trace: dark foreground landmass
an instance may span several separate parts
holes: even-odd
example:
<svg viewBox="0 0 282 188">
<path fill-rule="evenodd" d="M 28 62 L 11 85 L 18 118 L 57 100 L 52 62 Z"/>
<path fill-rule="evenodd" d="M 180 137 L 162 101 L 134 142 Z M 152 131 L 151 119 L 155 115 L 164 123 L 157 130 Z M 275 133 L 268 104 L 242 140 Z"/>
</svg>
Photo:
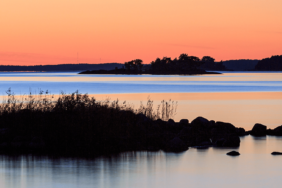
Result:
<svg viewBox="0 0 282 188">
<path fill-rule="evenodd" d="M 176 122 L 169 118 L 173 111 L 173 103 L 163 101 L 158 111 L 154 112 L 152 108 L 153 101 L 148 101 L 147 106 L 142 106 L 138 109 L 134 110 L 125 104 L 119 105 L 118 101 L 111 102 L 107 101 L 98 101 L 85 95 L 75 93 L 71 95 L 64 95 L 54 102 L 45 97 L 41 97 L 36 99 L 29 95 L 28 101 L 18 103 L 11 93 L 8 100 L 0 106 L 0 153 L 5 154 L 33 154 L 82 157 L 91 157 L 128 151 L 156 151 L 161 150 L 169 152 L 181 152 L 186 150 L 190 147 L 195 147 L 199 149 L 204 149 L 210 147 L 240 147 L 240 136 L 251 134 L 255 136 L 276 135 L 282 135 L 282 126 L 273 130 L 267 129 L 265 125 L 256 124 L 252 130 L 247 132 L 242 128 L 238 128 L 229 123 L 210 121 L 202 117 L 199 117 L 190 122 L 186 119 Z"/>
</svg>

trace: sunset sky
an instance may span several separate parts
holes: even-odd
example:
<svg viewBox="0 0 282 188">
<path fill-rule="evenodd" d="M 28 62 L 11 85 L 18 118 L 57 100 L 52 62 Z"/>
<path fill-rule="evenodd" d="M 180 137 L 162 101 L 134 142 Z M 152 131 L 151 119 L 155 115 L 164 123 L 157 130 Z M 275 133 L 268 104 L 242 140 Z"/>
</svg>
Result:
<svg viewBox="0 0 282 188">
<path fill-rule="evenodd" d="M 174 58 L 183 53 L 200 57 L 207 55 L 214 57 L 218 61 L 232 59 L 259 59 L 282 54 L 282 0 L 277 0 L 1 0 L 0 5 L 0 64 L 23 65 L 77 63 L 77 52 L 79 63 L 98 63 L 117 62 L 121 63 L 137 58 L 142 59 L 146 64 L 157 58 L 166 56 Z"/>
</svg>

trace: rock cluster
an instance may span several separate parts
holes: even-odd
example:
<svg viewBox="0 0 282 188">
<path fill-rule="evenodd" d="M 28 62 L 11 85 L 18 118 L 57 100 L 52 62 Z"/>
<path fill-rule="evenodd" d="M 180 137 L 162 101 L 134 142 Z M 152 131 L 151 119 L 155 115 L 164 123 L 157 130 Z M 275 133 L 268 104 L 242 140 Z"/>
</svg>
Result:
<svg viewBox="0 0 282 188">
<path fill-rule="evenodd" d="M 190 123 L 187 119 L 183 119 L 179 122 L 175 122 L 171 119 L 167 121 L 163 121 L 159 119 L 155 121 L 149 121 L 145 116 L 139 115 L 140 120 L 137 125 L 140 127 L 140 133 L 146 131 L 146 143 L 141 141 L 139 145 L 144 147 L 140 149 L 158 150 L 161 149 L 165 151 L 179 152 L 187 150 L 190 147 L 195 147 L 199 149 L 203 149 L 214 146 L 219 147 L 240 147 L 240 140 L 239 136 L 242 136 L 247 134 L 243 128 L 237 128 L 233 125 L 229 123 L 210 121 L 202 117 L 198 117 Z"/>
<path fill-rule="evenodd" d="M 188 119 L 183 119 L 177 122 L 171 119 L 164 121 L 160 119 L 156 120 L 152 120 L 141 114 L 137 114 L 136 125 L 125 125 L 124 127 L 129 130 L 120 130 L 125 133 L 123 136 L 115 137 L 106 137 L 95 145 L 92 149 L 102 147 L 107 151 L 115 152 L 143 150 L 155 151 L 162 150 L 170 152 L 181 152 L 186 150 L 190 147 L 195 147 L 199 149 L 205 149 L 209 147 L 240 147 L 240 140 L 239 136 L 246 135 L 244 128 L 237 128 L 233 125 L 229 123 L 210 121 L 202 117 L 198 117 L 190 123 Z M 10 131 L 4 129 L 0 130 L 0 134 L 2 134 L 0 148 L 4 151 L 39 151 L 43 150 L 47 153 L 57 151 L 57 148 L 62 144 L 58 142 L 56 147 L 48 138 L 36 136 L 31 137 L 15 134 L 14 131 Z M 73 149 L 78 151 L 85 146 L 81 146 L 78 139 L 76 146 L 72 144 Z M 126 134 L 126 131 L 130 131 L 130 134 Z M 124 115 L 126 118 L 126 111 Z"/>
<path fill-rule="evenodd" d="M 267 129 L 267 126 L 266 126 L 258 123 L 254 125 L 251 131 L 249 131 L 247 132 L 253 136 L 264 136 L 268 135 L 275 136 L 282 136 L 282 125 L 277 127 L 274 129 Z"/>
<path fill-rule="evenodd" d="M 57 137 L 52 135 L 49 138 L 47 134 L 30 134 L 32 136 L 27 136 L 6 128 L 0 129 L 0 147 L 1 151 L 36 151 L 48 153 L 57 152 L 63 149 L 67 146 L 77 153 L 85 151 L 89 149 L 97 151 L 96 154 L 121 152 L 128 151 L 140 151 L 144 150 L 149 151 L 156 151 L 161 150 L 171 152 L 180 152 L 188 150 L 190 146 L 199 149 L 206 149 L 210 147 L 240 147 L 240 136 L 244 136 L 250 134 L 254 136 L 260 136 L 273 135 L 282 136 L 282 125 L 272 130 L 261 124 L 255 124 L 251 131 L 246 132 L 244 128 L 238 128 L 229 123 L 217 121 L 210 121 L 202 117 L 198 117 L 190 123 L 188 119 L 183 119 L 177 122 L 171 119 L 164 121 L 160 119 L 156 120 L 152 120 L 142 114 L 134 115 L 135 119 L 134 124 L 130 123 L 124 124 L 121 129 L 116 129 L 119 133 L 113 132 L 113 134 L 105 134 L 93 144 L 89 144 L 89 146 L 77 139 L 73 138 L 74 142 L 73 143 L 67 142 L 61 144 L 62 140 L 56 141 Z M 120 116 L 127 118 L 129 112 L 121 111 Z M 233 152 L 227 155 L 238 155 Z M 274 151 L 273 155 L 280 154 Z"/>
<path fill-rule="evenodd" d="M 266 136 L 267 131 L 267 127 L 265 125 L 259 124 L 255 124 L 250 133 L 251 135 L 256 136 Z"/>
</svg>

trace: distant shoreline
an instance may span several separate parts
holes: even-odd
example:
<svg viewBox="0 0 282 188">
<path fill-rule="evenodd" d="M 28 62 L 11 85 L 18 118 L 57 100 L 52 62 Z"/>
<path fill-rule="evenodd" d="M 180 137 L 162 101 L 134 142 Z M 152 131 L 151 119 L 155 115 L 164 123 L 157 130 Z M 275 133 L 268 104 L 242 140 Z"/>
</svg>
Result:
<svg viewBox="0 0 282 188">
<path fill-rule="evenodd" d="M 202 65 L 198 66 L 197 67 L 203 70 L 218 71 L 249 71 L 247 72 L 260 71 L 264 72 L 267 71 L 282 71 L 282 55 L 276 55 L 269 58 L 265 58 L 260 60 L 258 59 L 244 59 L 228 60 L 217 62 L 214 61 L 210 62 L 206 62 Z M 126 68 L 124 63 L 118 63 L 112 62 L 114 63 L 109 63 L 91 64 L 87 63 L 73 64 L 67 64 L 45 65 L 0 65 L 0 72 L 57 72 L 61 71 L 65 72 L 72 71 L 78 71 L 78 72 L 86 70 L 98 71 L 105 70 L 110 70 L 115 71 L 115 69 L 119 69 Z M 152 66 L 149 64 L 142 64 L 143 69 L 148 70 Z M 187 58 L 196 58 L 193 56 L 188 56 L 186 53 L 181 55 L 187 55 Z M 209 57 L 210 60 L 215 60 L 206 55 L 205 58 Z M 162 61 L 165 59 L 161 60 L 158 57 L 157 61 Z M 172 61 L 170 58 L 164 58 L 167 60 Z M 163 65 L 161 65 L 160 69 L 164 69 Z M 177 73 L 165 73 L 168 74 L 179 74 Z M 171 67 L 168 69 L 171 70 Z"/>
<path fill-rule="evenodd" d="M 117 63 L 105 63 L 103 64 L 68 64 L 48 65 L 42 65 L 26 66 L 16 65 L 18 66 L 12 65 L 0 65 L 0 72 L 47 72 L 60 72 L 58 71 L 65 72 L 71 71 L 73 72 L 77 72 L 85 70 L 97 70 L 101 69 L 110 70 L 114 69 L 115 67 L 120 68 L 124 65 L 123 64 Z"/>
</svg>

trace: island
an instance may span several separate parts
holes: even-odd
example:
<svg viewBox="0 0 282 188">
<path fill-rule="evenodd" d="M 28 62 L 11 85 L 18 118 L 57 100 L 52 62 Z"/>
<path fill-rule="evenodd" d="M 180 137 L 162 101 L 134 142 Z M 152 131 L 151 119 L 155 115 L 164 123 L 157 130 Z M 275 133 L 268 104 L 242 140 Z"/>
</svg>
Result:
<svg viewBox="0 0 282 188">
<path fill-rule="evenodd" d="M 219 63 L 215 63 L 213 58 L 209 57 L 210 56 L 205 56 L 201 59 L 195 56 L 188 56 L 188 54 L 181 54 L 178 58 L 172 59 L 167 57 L 161 58 L 163 59 L 158 58 L 154 61 L 152 61 L 150 65 L 143 65 L 143 61 L 141 59 L 137 59 L 127 62 L 125 62 L 123 67 L 119 68 L 117 67 L 113 70 L 89 70 L 78 73 L 81 74 L 136 74 L 141 74 L 164 75 L 188 75 L 211 74 L 221 74 L 217 72 L 209 72 L 205 70 L 207 68 L 221 70 L 225 70 L 225 67 Z"/>
</svg>

